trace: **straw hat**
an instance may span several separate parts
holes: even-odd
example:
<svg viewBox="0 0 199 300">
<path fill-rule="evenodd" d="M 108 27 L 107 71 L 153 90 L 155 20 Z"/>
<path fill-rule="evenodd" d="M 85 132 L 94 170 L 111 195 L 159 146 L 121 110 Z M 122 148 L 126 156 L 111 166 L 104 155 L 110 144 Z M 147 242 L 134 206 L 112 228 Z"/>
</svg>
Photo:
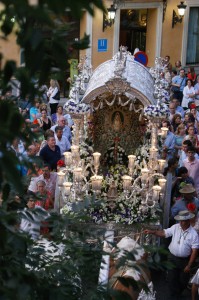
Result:
<svg viewBox="0 0 199 300">
<path fill-rule="evenodd" d="M 182 221 L 191 219 L 196 216 L 187 210 L 182 210 L 184 211 L 181 211 L 177 214 L 179 215 L 177 215 L 173 218 L 178 221 Z"/>
<path fill-rule="evenodd" d="M 179 190 L 180 193 L 185 194 L 194 193 L 196 191 L 192 184 L 187 184 Z"/>
</svg>

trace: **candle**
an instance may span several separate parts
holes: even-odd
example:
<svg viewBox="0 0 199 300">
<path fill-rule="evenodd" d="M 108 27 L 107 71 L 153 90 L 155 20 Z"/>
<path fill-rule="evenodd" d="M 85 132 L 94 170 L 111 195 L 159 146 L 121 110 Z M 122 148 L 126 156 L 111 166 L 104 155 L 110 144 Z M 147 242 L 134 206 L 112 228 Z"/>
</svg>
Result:
<svg viewBox="0 0 199 300">
<path fill-rule="evenodd" d="M 128 163 L 128 168 L 131 169 L 135 166 L 134 165 L 136 157 L 135 155 L 128 155 L 129 162 Z"/>
<path fill-rule="evenodd" d="M 94 154 L 93 152 L 94 162 L 94 166 L 97 166 L 95 167 L 99 166 L 99 161 L 101 154 L 102 153 L 96 152 Z"/>
<path fill-rule="evenodd" d="M 147 168 L 143 168 L 142 170 L 141 168 L 142 182 L 145 183 L 146 183 L 146 182 L 148 178 L 149 170 Z"/>
<path fill-rule="evenodd" d="M 101 190 L 102 184 L 103 176 L 95 175 L 91 177 L 92 190 L 94 191 L 98 191 Z"/>
<path fill-rule="evenodd" d="M 123 187 L 124 191 L 126 191 L 130 190 L 131 186 L 132 177 L 128 176 L 129 175 L 125 175 L 123 176 L 122 177 L 123 183 Z"/>
<path fill-rule="evenodd" d="M 149 149 L 150 153 L 151 159 L 156 159 L 157 157 L 157 155 L 158 149 L 154 147 L 152 147 L 151 149 L 150 147 L 150 151 Z"/>
<path fill-rule="evenodd" d="M 73 145 L 72 144 L 71 149 L 72 155 L 76 155 L 79 154 L 79 146 Z"/>
<path fill-rule="evenodd" d="M 159 199 L 159 195 L 161 191 L 161 187 L 158 185 L 156 185 L 152 187 L 153 193 L 153 199 L 154 201 L 158 201 Z"/>
<path fill-rule="evenodd" d="M 63 155 L 64 153 L 65 160 L 65 164 L 66 166 L 70 166 L 72 162 L 72 156 L 71 152 L 64 152 Z"/>
<path fill-rule="evenodd" d="M 59 187 L 63 186 L 63 182 L 65 174 L 64 172 L 60 171 L 58 172 L 57 173 L 57 179 L 58 185 Z"/>
<path fill-rule="evenodd" d="M 65 182 L 63 183 L 64 193 L 67 197 L 68 196 L 70 195 L 72 183 L 70 182 Z"/>
<path fill-rule="evenodd" d="M 75 168 L 73 171 L 74 177 L 74 181 L 79 182 L 82 180 L 82 175 L 83 177 L 82 172 L 83 171 L 82 168 Z"/>
<path fill-rule="evenodd" d="M 164 171 L 166 160 L 163 159 L 159 159 L 158 161 L 159 167 L 159 171 L 162 172 Z"/>
<path fill-rule="evenodd" d="M 164 139 L 166 139 L 167 134 L 169 129 L 166 127 L 162 127 L 161 130 L 161 137 Z"/>
<path fill-rule="evenodd" d="M 162 178 L 158 179 L 159 186 L 161 187 L 161 191 L 163 194 L 165 190 L 165 186 L 167 181 L 165 178 Z"/>
</svg>

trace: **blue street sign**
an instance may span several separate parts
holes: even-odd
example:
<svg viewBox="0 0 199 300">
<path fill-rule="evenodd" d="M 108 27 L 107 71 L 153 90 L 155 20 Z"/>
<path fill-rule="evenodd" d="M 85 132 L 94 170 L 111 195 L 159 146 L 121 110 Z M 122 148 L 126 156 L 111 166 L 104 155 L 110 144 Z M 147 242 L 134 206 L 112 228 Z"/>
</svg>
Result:
<svg viewBox="0 0 199 300">
<path fill-rule="evenodd" d="M 98 39 L 98 52 L 106 52 L 108 47 L 108 40 L 106 39 Z"/>
</svg>

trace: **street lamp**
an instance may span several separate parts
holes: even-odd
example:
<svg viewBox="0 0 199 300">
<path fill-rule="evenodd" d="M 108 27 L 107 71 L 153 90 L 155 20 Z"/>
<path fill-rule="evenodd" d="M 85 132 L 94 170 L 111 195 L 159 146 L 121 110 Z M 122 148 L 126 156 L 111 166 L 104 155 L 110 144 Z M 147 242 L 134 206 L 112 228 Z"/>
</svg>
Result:
<svg viewBox="0 0 199 300">
<path fill-rule="evenodd" d="M 105 30 L 108 26 L 110 27 L 114 24 L 116 12 L 116 9 L 113 3 L 110 7 L 110 8 L 107 9 L 107 14 L 103 13 L 103 31 L 105 31 Z"/>
<path fill-rule="evenodd" d="M 183 2 L 182 0 L 178 6 L 177 4 L 179 17 L 176 13 L 174 9 L 173 11 L 172 24 L 172 28 L 174 28 L 174 27 L 177 23 L 181 23 L 185 13 L 185 8 L 186 10 L 187 5 L 184 4 L 184 0 Z"/>
</svg>

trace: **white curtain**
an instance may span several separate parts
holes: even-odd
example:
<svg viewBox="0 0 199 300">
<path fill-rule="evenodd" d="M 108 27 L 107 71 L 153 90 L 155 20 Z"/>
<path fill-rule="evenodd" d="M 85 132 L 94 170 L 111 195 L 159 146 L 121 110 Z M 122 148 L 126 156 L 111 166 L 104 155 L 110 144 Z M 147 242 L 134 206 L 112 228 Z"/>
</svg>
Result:
<svg viewBox="0 0 199 300">
<path fill-rule="evenodd" d="M 187 52 L 187 56 L 186 63 L 188 64 L 192 64 L 199 63 L 199 7 L 191 7 L 190 9 L 189 22 L 188 35 Z"/>
</svg>

